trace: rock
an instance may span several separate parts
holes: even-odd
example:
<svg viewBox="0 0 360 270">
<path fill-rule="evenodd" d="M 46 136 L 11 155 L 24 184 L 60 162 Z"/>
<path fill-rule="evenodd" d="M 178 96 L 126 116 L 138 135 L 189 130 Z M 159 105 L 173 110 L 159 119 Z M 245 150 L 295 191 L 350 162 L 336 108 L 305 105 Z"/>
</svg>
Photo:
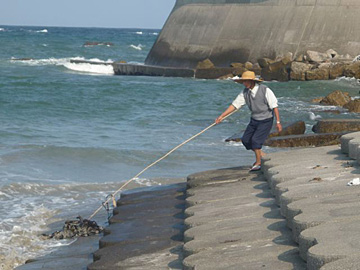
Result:
<svg viewBox="0 0 360 270">
<path fill-rule="evenodd" d="M 330 49 L 326 51 L 326 53 L 329 59 L 330 57 L 330 59 L 338 57 L 339 55 L 335 50 L 331 49 Z"/>
<path fill-rule="evenodd" d="M 352 100 L 348 92 L 344 92 L 339 90 L 335 90 L 337 91 L 332 92 L 320 101 L 321 104 L 323 104 L 337 106 L 343 106 Z"/>
<path fill-rule="evenodd" d="M 226 80 L 230 78 L 233 78 L 235 76 L 231 73 L 224 75 L 217 78 L 217 79 L 222 80 Z"/>
<path fill-rule="evenodd" d="M 319 98 L 315 98 L 310 101 L 313 103 L 319 103 L 325 98 L 323 97 L 317 97 Z"/>
<path fill-rule="evenodd" d="M 247 71 L 247 69 L 243 67 L 237 67 L 233 69 L 232 73 L 234 76 L 238 76 L 241 77 L 242 73 L 246 71 Z"/>
<path fill-rule="evenodd" d="M 345 64 L 343 63 L 338 63 L 330 66 L 329 77 L 331 79 L 335 79 L 344 75 Z"/>
<path fill-rule="evenodd" d="M 356 62 L 360 61 L 360 55 L 357 56 L 351 61 Z"/>
<path fill-rule="evenodd" d="M 232 74 L 233 74 L 234 68 L 229 67 L 223 68 L 217 67 L 213 67 L 215 68 L 210 68 L 196 69 L 195 72 L 195 78 L 202 79 L 217 79 L 225 75 Z"/>
<path fill-rule="evenodd" d="M 328 133 L 326 134 L 311 134 L 295 135 L 276 137 L 270 138 L 265 141 L 264 145 L 272 147 L 317 147 L 331 145 L 340 144 L 340 137 L 346 133 Z"/>
<path fill-rule="evenodd" d="M 230 67 L 237 68 L 244 68 L 244 64 L 242 63 L 232 63 L 231 62 Z"/>
<path fill-rule="evenodd" d="M 297 121 L 284 128 L 283 129 L 280 133 L 278 132 L 274 132 L 270 134 L 268 138 L 277 137 L 275 136 L 280 136 L 295 135 L 304 134 L 306 129 L 304 121 Z"/>
<path fill-rule="evenodd" d="M 119 62 L 119 63 L 124 64 L 128 63 L 127 62 L 123 60 L 122 60 L 120 61 Z"/>
<path fill-rule="evenodd" d="M 261 77 L 266 80 L 269 81 L 273 80 L 282 81 L 288 81 L 289 79 L 290 63 L 285 64 L 281 61 L 277 61 L 277 62 L 272 63 L 265 67 L 261 69 Z"/>
<path fill-rule="evenodd" d="M 322 53 L 314 51 L 308 50 L 305 55 L 306 60 L 310 62 L 320 63 L 330 59 L 328 55 L 326 53 Z"/>
<path fill-rule="evenodd" d="M 251 70 L 253 68 L 253 64 L 250 62 L 246 62 L 244 65 L 245 68 L 249 70 Z"/>
<path fill-rule="evenodd" d="M 345 132 L 360 131 L 360 119 L 321 119 L 313 126 L 312 131 L 316 133 L 328 133 Z"/>
<path fill-rule="evenodd" d="M 114 46 L 114 44 L 110 42 L 86 42 L 82 45 L 86 47 L 91 46 Z"/>
<path fill-rule="evenodd" d="M 291 69 L 290 74 L 290 79 L 292 80 L 305 81 L 306 77 L 306 72 L 312 70 L 310 69 L 314 66 L 311 64 L 299 62 L 292 62 L 290 68 Z"/>
<path fill-rule="evenodd" d="M 255 63 L 251 69 L 251 72 L 252 70 L 255 74 L 260 76 L 261 74 L 261 68 L 259 64 L 257 63 Z"/>
<path fill-rule="evenodd" d="M 298 134 L 304 134 L 306 128 L 305 127 L 305 123 L 302 121 L 297 121 L 283 128 L 282 133 L 274 132 L 269 135 L 269 138 L 277 136 L 295 135 Z M 233 135 L 225 140 L 227 142 L 233 141 L 236 142 L 241 142 L 242 134 L 243 133 L 237 133 Z"/>
<path fill-rule="evenodd" d="M 300 54 L 296 56 L 295 59 L 296 62 L 303 62 L 304 60 L 304 55 L 302 54 Z"/>
<path fill-rule="evenodd" d="M 204 60 L 199 62 L 198 63 L 196 67 L 196 69 L 208 69 L 215 68 L 215 66 L 210 59 L 208 59 L 208 58 Z"/>
<path fill-rule="evenodd" d="M 329 78 L 329 70 L 324 68 L 320 69 L 319 67 L 318 69 L 310 70 L 311 71 L 306 71 L 305 76 L 307 81 L 308 80 L 328 80 Z"/>
<path fill-rule="evenodd" d="M 293 59 L 293 54 L 290 52 L 287 53 L 282 57 L 278 60 L 282 61 L 282 63 L 286 65 L 287 64 L 291 63 Z"/>
<path fill-rule="evenodd" d="M 344 71 L 344 76 L 349 77 L 354 77 L 360 79 L 360 62 L 356 62 L 345 66 Z"/>
<path fill-rule="evenodd" d="M 275 61 L 268 58 L 260 58 L 259 60 L 258 58 L 258 63 L 261 68 L 265 68 L 266 67 L 270 64 L 275 62 Z"/>
<path fill-rule="evenodd" d="M 344 109 L 345 108 L 349 110 L 349 112 L 360 113 L 360 99 L 354 99 L 356 100 L 352 100 L 348 102 L 348 103 L 344 105 Z"/>
</svg>

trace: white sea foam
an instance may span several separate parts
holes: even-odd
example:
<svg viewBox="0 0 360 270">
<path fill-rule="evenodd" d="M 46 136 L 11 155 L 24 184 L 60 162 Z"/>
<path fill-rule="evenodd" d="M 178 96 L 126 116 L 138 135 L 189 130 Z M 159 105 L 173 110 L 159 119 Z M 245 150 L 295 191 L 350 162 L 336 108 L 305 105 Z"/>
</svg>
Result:
<svg viewBox="0 0 360 270">
<path fill-rule="evenodd" d="M 4 32 L 6 30 L 4 28 L 0 28 L 0 32 Z"/>
<path fill-rule="evenodd" d="M 114 70 L 112 66 L 113 65 L 98 65 L 86 63 L 67 63 L 63 65 L 68 69 L 75 71 L 83 72 L 88 73 L 101 74 L 112 75 L 114 74 Z"/>
<path fill-rule="evenodd" d="M 19 63 L 31 66 L 44 66 L 48 65 L 63 66 L 68 69 L 81 72 L 97 74 L 113 75 L 114 73 L 113 67 L 110 65 L 102 65 L 87 63 L 71 63 L 70 60 L 77 60 L 84 61 L 101 63 L 108 64 L 114 62 L 110 59 L 104 61 L 97 58 L 87 59 L 80 57 L 76 57 L 72 58 L 57 58 L 39 59 L 21 60 L 17 60 L 13 58 L 10 60 L 15 63 Z"/>
<path fill-rule="evenodd" d="M 153 32 L 152 35 L 156 35 L 156 36 L 160 33 L 154 32 Z"/>
<path fill-rule="evenodd" d="M 41 33 L 48 33 L 48 30 L 47 29 L 43 29 L 41 30 L 36 31 L 34 32 Z"/>
<path fill-rule="evenodd" d="M 145 47 L 141 44 L 136 45 L 138 46 L 131 44 L 130 47 L 137 50 L 142 50 L 142 48 Z"/>
<path fill-rule="evenodd" d="M 141 35 L 144 33 L 140 31 L 139 31 L 137 32 L 136 33 L 136 34 Z"/>
</svg>

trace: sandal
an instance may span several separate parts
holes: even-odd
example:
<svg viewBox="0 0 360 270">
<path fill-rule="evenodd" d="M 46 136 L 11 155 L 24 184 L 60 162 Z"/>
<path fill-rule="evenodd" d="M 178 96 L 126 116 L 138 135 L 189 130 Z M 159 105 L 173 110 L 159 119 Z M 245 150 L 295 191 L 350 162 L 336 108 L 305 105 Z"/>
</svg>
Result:
<svg viewBox="0 0 360 270">
<path fill-rule="evenodd" d="M 257 171 L 261 170 L 261 165 L 253 165 L 251 169 L 250 168 L 250 172 Z"/>
</svg>

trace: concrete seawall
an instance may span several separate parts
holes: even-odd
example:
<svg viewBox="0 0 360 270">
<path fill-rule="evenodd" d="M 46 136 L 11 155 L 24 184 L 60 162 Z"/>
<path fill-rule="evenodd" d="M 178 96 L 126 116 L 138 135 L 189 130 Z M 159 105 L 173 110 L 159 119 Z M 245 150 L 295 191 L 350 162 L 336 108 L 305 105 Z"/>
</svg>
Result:
<svg viewBox="0 0 360 270">
<path fill-rule="evenodd" d="M 250 61 L 255 62 L 262 57 L 274 58 L 287 52 L 292 52 L 295 56 L 307 50 L 313 50 L 323 52 L 329 49 L 333 49 L 343 55 L 348 54 L 355 56 L 360 54 L 360 0 L 178 0 L 147 58 L 144 64 L 151 65 L 193 68 L 200 61 L 209 57 L 216 66 L 227 66 L 232 62 L 243 62 Z"/>
</svg>

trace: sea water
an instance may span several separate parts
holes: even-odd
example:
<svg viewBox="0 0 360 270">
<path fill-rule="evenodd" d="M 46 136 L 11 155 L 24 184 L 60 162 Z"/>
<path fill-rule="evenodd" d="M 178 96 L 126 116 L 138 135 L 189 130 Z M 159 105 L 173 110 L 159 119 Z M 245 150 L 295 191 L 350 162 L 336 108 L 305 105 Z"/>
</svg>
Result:
<svg viewBox="0 0 360 270">
<path fill-rule="evenodd" d="M 73 28 L 0 26 L 0 234 L 0 268 L 10 269 L 30 258 L 45 254 L 72 241 L 42 240 L 39 235 L 48 230 L 49 224 L 78 216 L 88 217 L 111 192 L 174 147 L 213 123 L 215 118 L 224 111 L 241 90 L 242 86 L 227 80 L 199 80 L 191 78 L 175 78 L 128 76 L 114 76 L 111 66 L 70 63 L 71 59 L 107 62 L 120 61 L 142 64 L 161 30 L 131 29 Z M 245 108 L 184 146 L 136 179 L 138 186 L 160 186 L 167 178 L 183 178 L 194 172 L 227 167 L 247 166 L 253 163 L 253 153 L 246 151 L 240 143 L 226 143 L 224 139 L 244 130 L 249 120 L 249 109 Z M 278 96 L 280 115 L 284 125 L 300 120 L 305 121 L 309 133 L 314 122 L 309 119 L 309 111 L 326 118 L 358 118 L 358 115 L 346 113 L 334 114 L 324 111 L 339 108 L 322 106 L 310 102 L 313 98 L 325 95 L 335 90 L 346 90 L 354 97 L 359 95 L 359 82 L 351 78 L 340 78 L 334 81 L 300 82 L 265 82 Z M 266 147 L 264 152 L 273 152 L 278 150 Z M 106 220 L 95 218 L 102 225 L 106 225 Z"/>
</svg>

